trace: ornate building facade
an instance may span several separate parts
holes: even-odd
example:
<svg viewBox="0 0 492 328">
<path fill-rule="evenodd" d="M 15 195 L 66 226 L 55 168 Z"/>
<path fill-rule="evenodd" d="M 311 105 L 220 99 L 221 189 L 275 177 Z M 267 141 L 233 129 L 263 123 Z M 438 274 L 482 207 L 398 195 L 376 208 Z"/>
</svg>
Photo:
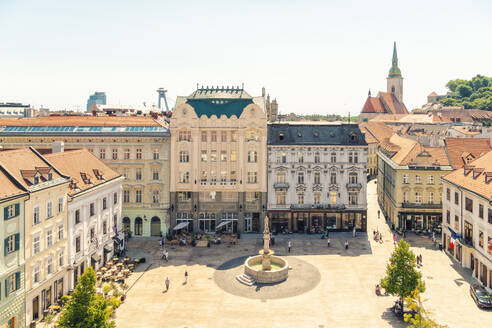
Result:
<svg viewBox="0 0 492 328">
<path fill-rule="evenodd" d="M 273 232 L 306 232 L 326 230 L 339 231 L 351 231 L 354 227 L 359 231 L 367 231 L 366 175 L 368 146 L 358 126 L 354 124 L 306 124 L 284 123 L 280 124 L 268 124 L 268 211 Z"/>
<path fill-rule="evenodd" d="M 266 154 L 267 120 L 264 110 L 264 97 L 252 97 L 241 88 L 205 88 L 201 87 L 186 97 L 178 97 L 170 123 L 171 137 L 171 222 L 173 227 L 180 223 L 188 223 L 186 228 L 190 231 L 212 231 L 223 228 L 241 232 L 258 232 L 262 229 L 260 220 L 266 213 Z"/>
<path fill-rule="evenodd" d="M 134 236 L 158 236 L 168 231 L 169 217 L 169 181 L 170 163 L 169 144 L 170 134 L 166 124 L 150 117 L 119 117 L 109 116 L 103 117 L 81 116 L 52 116 L 48 117 L 21 119 L 0 119 L 0 142 L 4 149 L 17 148 L 31 146 L 43 152 L 44 148 L 50 150 L 53 142 L 62 141 L 67 150 L 72 149 L 86 148 L 109 166 L 125 177 L 122 196 L 123 208 L 122 212 L 123 224 Z"/>
</svg>

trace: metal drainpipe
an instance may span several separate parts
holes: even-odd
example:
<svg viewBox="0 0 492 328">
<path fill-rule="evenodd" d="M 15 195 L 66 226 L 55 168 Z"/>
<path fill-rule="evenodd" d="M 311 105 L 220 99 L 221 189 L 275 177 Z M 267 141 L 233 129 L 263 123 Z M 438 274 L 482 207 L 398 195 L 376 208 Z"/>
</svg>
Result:
<svg viewBox="0 0 492 328">
<path fill-rule="evenodd" d="M 461 230 L 462 238 L 465 239 L 463 238 L 464 234 L 464 225 L 463 208 L 463 190 L 459 187 L 458 187 L 461 197 L 460 211 L 461 223 Z M 463 266 L 463 250 L 460 257 L 460 264 Z M 461 247 L 462 251 L 463 249 L 461 245 Z"/>
</svg>

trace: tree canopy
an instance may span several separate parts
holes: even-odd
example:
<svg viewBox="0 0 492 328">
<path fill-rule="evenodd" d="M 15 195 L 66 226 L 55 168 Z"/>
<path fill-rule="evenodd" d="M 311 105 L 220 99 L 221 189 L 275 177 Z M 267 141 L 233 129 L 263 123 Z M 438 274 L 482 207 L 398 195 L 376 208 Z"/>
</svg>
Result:
<svg viewBox="0 0 492 328">
<path fill-rule="evenodd" d="M 446 85 L 449 91 L 448 95 L 444 98 L 440 99 L 440 103 L 446 106 L 463 106 L 467 109 L 473 109 L 492 110 L 492 77 L 488 77 L 480 75 L 477 75 L 470 80 L 457 79 L 449 81 Z"/>
<path fill-rule="evenodd" d="M 110 328 L 114 327 L 114 323 L 110 319 L 111 310 L 109 309 L 107 300 L 102 295 L 97 295 L 95 286 L 96 282 L 95 272 L 90 266 L 85 273 L 80 277 L 80 281 L 77 284 L 70 300 L 64 309 L 58 322 L 58 327 L 67 328 Z"/>
<path fill-rule="evenodd" d="M 386 268 L 386 276 L 381 281 L 381 285 L 389 294 L 397 296 L 403 301 L 404 298 L 410 295 L 417 288 L 420 292 L 424 291 L 425 287 L 421 279 L 421 273 L 416 270 L 416 258 L 414 254 L 410 249 L 410 245 L 402 239 L 397 245 L 390 258 Z"/>
<path fill-rule="evenodd" d="M 412 324 L 407 328 L 445 328 L 448 326 L 444 326 L 437 323 L 430 317 L 431 313 L 429 311 L 425 310 L 423 305 L 424 301 L 421 297 L 419 290 L 415 289 L 417 290 L 412 291 L 411 295 L 405 298 L 405 302 L 407 306 L 414 314 L 409 313 L 404 315 L 404 321 Z"/>
</svg>

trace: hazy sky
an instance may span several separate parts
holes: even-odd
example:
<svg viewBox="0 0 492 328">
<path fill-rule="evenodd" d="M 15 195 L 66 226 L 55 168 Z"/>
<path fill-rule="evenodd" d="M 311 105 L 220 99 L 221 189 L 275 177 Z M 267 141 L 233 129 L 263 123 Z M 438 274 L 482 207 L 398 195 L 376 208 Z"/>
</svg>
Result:
<svg viewBox="0 0 492 328">
<path fill-rule="evenodd" d="M 157 102 L 156 88 L 167 87 L 171 105 L 177 95 L 188 95 L 199 85 L 244 85 L 251 95 L 260 95 L 262 86 L 278 100 L 280 112 L 356 114 L 360 112 L 370 87 L 373 93 L 386 90 L 386 77 L 391 64 L 393 41 L 397 41 L 400 68 L 404 79 L 404 101 L 409 109 L 422 106 L 431 90 L 442 93 L 448 80 L 456 78 L 470 78 L 478 73 L 492 76 L 492 1 L 307 1 L 255 1 L 144 1 L 48 1 L 0 0 L 0 102 L 20 102 L 57 109 L 66 108 L 84 110 L 88 96 L 95 91 L 106 91 L 109 104 L 141 105 L 145 100 L 149 105 Z"/>
</svg>

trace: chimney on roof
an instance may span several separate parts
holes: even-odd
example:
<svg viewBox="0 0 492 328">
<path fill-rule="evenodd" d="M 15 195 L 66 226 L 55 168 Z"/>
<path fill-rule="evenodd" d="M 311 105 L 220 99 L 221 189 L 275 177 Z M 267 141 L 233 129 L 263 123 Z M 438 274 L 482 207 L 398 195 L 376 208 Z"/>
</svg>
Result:
<svg viewBox="0 0 492 328">
<path fill-rule="evenodd" d="M 368 95 L 369 99 L 371 96 L 371 92 L 369 88 Z"/>
<path fill-rule="evenodd" d="M 54 141 L 52 144 L 52 153 L 57 153 L 64 152 L 64 142 L 62 141 Z"/>
</svg>

